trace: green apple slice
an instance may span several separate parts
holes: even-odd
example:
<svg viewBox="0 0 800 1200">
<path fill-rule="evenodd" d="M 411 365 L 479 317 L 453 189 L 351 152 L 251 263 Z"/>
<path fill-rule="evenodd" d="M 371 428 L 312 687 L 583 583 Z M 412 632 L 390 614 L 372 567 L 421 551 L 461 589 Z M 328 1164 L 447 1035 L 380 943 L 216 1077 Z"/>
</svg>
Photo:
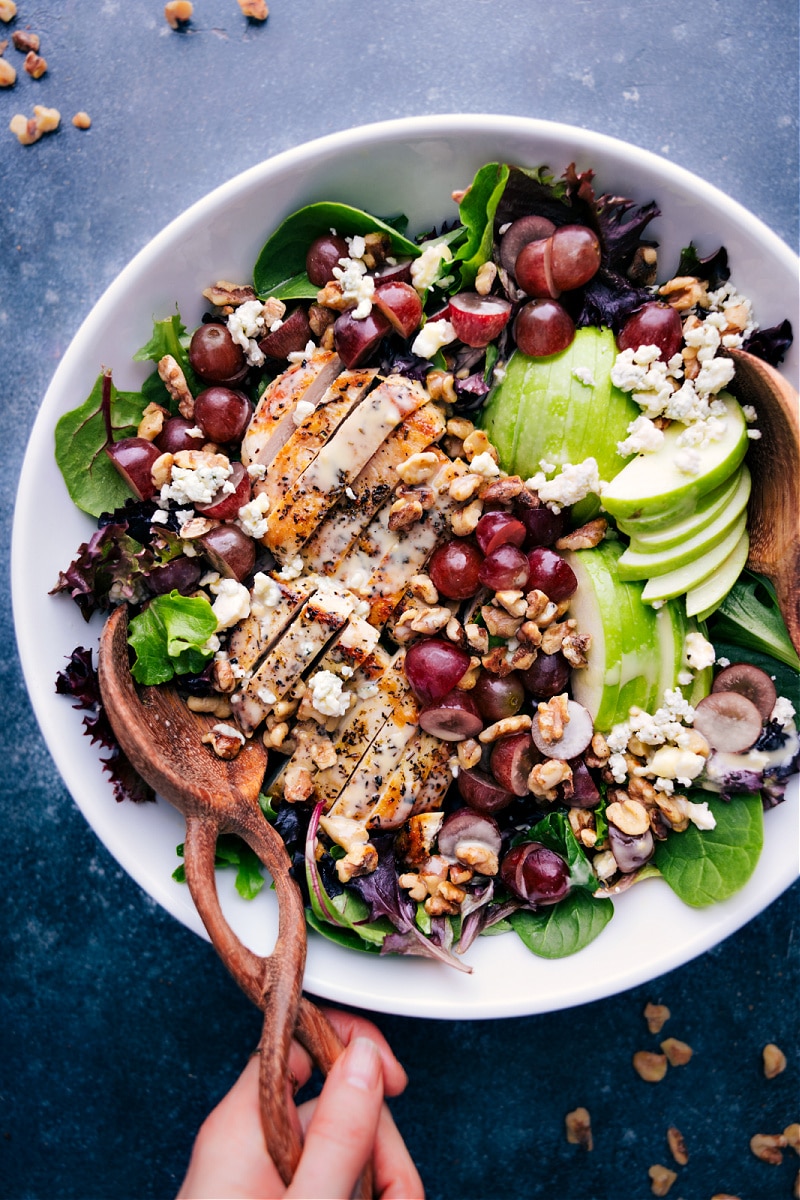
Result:
<svg viewBox="0 0 800 1200">
<path fill-rule="evenodd" d="M 732 396 L 723 392 L 718 397 L 726 406 L 725 429 L 721 437 L 698 449 L 702 465 L 697 473 L 688 474 L 680 470 L 677 464 L 681 450 L 678 441 L 686 426 L 674 421 L 664 432 L 664 438 L 658 450 L 636 455 L 608 485 L 603 493 L 603 507 L 616 518 L 626 520 L 668 512 L 677 520 L 693 511 L 701 497 L 709 493 L 732 475 L 743 459 L 748 445 L 746 423 L 740 406 Z"/>
<path fill-rule="evenodd" d="M 630 549 L 639 552 L 661 551 L 680 545 L 711 525 L 722 513 L 729 513 L 729 507 L 739 504 L 739 512 L 749 498 L 751 487 L 751 478 L 746 464 L 742 463 L 738 470 L 718 488 L 699 501 L 697 510 L 688 516 L 653 530 L 639 522 L 618 522 L 619 529 L 630 537 Z"/>
<path fill-rule="evenodd" d="M 545 471 L 550 478 L 567 463 L 577 465 L 590 456 L 596 460 L 601 480 L 611 480 L 628 461 L 617 453 L 616 444 L 626 436 L 629 423 L 641 413 L 638 405 L 611 383 L 610 372 L 617 355 L 616 342 L 611 330 L 588 327 L 578 330 L 570 346 L 561 353 L 543 358 L 532 358 L 515 351 L 506 366 L 504 378 L 491 395 L 483 411 L 482 424 L 499 455 L 501 467 L 509 473 L 527 478 L 542 470 L 541 461 L 554 465 L 552 471 Z M 599 511 L 599 498 L 592 496 L 574 506 L 573 519 L 579 524 Z"/>
<path fill-rule="evenodd" d="M 652 515 L 642 515 L 628 520 L 620 519 L 616 520 L 617 527 L 631 538 L 645 535 L 657 537 L 661 535 L 669 537 L 676 524 L 684 519 L 690 522 L 697 517 L 706 515 L 706 508 L 711 508 L 725 497 L 732 495 L 738 482 L 738 475 L 735 473 L 710 492 L 700 498 L 695 508 L 688 513 L 681 512 L 677 516 L 669 511 Z"/>
<path fill-rule="evenodd" d="M 704 620 L 716 610 L 733 586 L 746 564 L 749 551 L 749 538 L 746 529 L 729 555 L 710 576 L 699 584 L 687 591 L 686 600 L 687 614 L 696 615 L 699 620 Z"/>
<path fill-rule="evenodd" d="M 682 599 L 673 599 L 666 602 L 656 613 L 657 648 L 660 667 L 657 690 L 656 707 L 663 703 L 665 691 L 681 686 L 684 695 L 688 689 L 679 683 L 679 675 L 688 669 L 684 656 L 686 637 L 690 632 L 703 631 L 696 620 L 687 616 Z M 713 676 L 713 669 L 709 667 L 695 673 L 688 697 L 693 705 L 709 693 Z"/>
<path fill-rule="evenodd" d="M 645 603 L 651 604 L 655 601 L 670 599 L 688 592 L 712 575 L 732 553 L 745 531 L 747 513 L 743 512 L 726 536 L 711 550 L 701 558 L 667 573 L 648 580 L 643 590 L 642 597 Z"/>
<path fill-rule="evenodd" d="M 618 561 L 619 577 L 624 580 L 636 580 L 649 579 L 677 569 L 700 559 L 722 541 L 746 508 L 750 490 L 749 472 L 747 476 L 740 475 L 740 485 L 729 504 L 711 524 L 680 544 L 668 548 L 640 549 L 640 543 L 630 545 Z"/>
</svg>

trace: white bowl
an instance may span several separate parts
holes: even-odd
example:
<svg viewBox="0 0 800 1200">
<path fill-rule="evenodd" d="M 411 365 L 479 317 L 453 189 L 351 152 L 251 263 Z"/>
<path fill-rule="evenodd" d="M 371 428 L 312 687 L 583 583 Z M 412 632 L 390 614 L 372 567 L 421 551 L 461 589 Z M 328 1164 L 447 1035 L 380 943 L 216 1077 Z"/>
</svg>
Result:
<svg viewBox="0 0 800 1200">
<path fill-rule="evenodd" d="M 571 162 L 595 170 L 598 189 L 646 202 L 655 198 L 663 214 L 647 231 L 660 242 L 661 274 L 677 267 L 679 249 L 692 239 L 703 255 L 726 245 L 736 285 L 751 299 L 762 327 L 797 313 L 797 259 L 777 237 L 746 210 L 698 178 L 660 158 L 612 138 L 568 126 L 513 117 L 468 115 L 409 118 L 350 130 L 290 150 L 237 176 L 183 213 L 135 257 L 87 316 L 56 372 L 31 435 L 19 486 L 12 552 L 13 605 L 22 664 L 38 720 L 56 764 L 88 822 L 121 865 L 161 905 L 198 934 L 204 933 L 185 886 L 172 882 L 176 845 L 183 840 L 182 818 L 164 802 L 140 806 L 116 803 L 96 749 L 82 733 L 81 716 L 54 692 L 54 676 L 76 645 L 96 645 L 100 618 L 86 626 L 73 603 L 47 594 L 79 544 L 90 536 L 94 523 L 72 506 L 53 460 L 53 428 L 60 414 L 84 401 L 102 365 L 112 366 L 117 387 L 137 388 L 148 369 L 131 361 L 132 353 L 149 339 L 153 317 L 166 317 L 178 307 L 188 328 L 196 326 L 204 309 L 202 290 L 218 278 L 246 282 L 264 239 L 289 212 L 319 198 L 346 201 L 382 215 L 406 212 L 414 233 L 456 216 L 450 192 L 467 184 L 481 163 L 502 160 L 530 166 L 546 163 L 558 174 Z M 773 901 L 797 877 L 798 813 L 796 779 L 788 802 L 766 815 L 766 845 L 753 878 L 728 902 L 701 911 L 685 907 L 660 880 L 647 881 L 617 900 L 615 918 L 596 942 L 572 958 L 549 962 L 529 954 L 514 935 L 479 940 L 466 956 L 475 969 L 470 977 L 429 961 L 371 957 L 345 951 L 311 934 L 305 984 L 316 995 L 374 1010 L 430 1017 L 496 1017 L 549 1011 L 600 998 L 651 979 L 714 946 Z M 275 909 L 269 894 L 248 905 L 235 894 L 230 873 L 221 873 L 220 888 L 231 923 L 254 950 L 268 951 L 275 937 Z M 794 347 L 784 370 L 796 384 L 798 356 Z"/>
</svg>

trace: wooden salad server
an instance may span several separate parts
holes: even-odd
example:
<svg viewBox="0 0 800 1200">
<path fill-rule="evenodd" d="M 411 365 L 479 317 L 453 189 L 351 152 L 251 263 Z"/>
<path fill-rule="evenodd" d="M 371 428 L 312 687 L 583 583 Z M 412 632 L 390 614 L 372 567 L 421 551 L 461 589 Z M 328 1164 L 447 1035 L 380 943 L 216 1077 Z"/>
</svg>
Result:
<svg viewBox="0 0 800 1200">
<path fill-rule="evenodd" d="M 127 640 L 127 610 L 123 604 L 110 615 L 101 634 L 98 673 L 103 704 L 120 745 L 139 775 L 186 817 L 185 866 L 188 887 L 215 949 L 240 986 L 265 1015 L 259 1044 L 261 1117 L 267 1148 L 287 1185 L 293 1176 L 302 1149 L 296 1125 L 289 1117 L 288 1062 L 291 1040 L 295 1036 L 326 1075 L 344 1047 L 325 1016 L 301 993 L 306 954 L 306 930 L 302 896 L 290 873 L 290 859 L 279 834 L 263 816 L 257 801 L 268 754 L 261 740 L 247 742 L 235 760 L 220 760 L 202 740 L 217 718 L 191 712 L 171 686 L 137 687 L 131 676 Z M 236 833 L 254 850 L 274 881 L 280 917 L 275 949 L 264 958 L 249 950 L 232 930 L 221 910 L 216 886 L 214 861 L 217 838 L 222 833 Z M 370 1170 L 362 1177 L 360 1196 L 373 1196 Z"/>
<path fill-rule="evenodd" d="M 775 588 L 781 611 L 794 647 L 800 654 L 800 437 L 797 392 L 779 372 L 761 359 L 741 350 L 730 350 L 737 371 L 731 388 L 741 403 L 754 406 L 761 437 L 750 444 L 748 456 L 752 469 L 753 485 L 748 507 L 748 524 L 750 539 L 748 567 L 770 579 Z"/>
</svg>

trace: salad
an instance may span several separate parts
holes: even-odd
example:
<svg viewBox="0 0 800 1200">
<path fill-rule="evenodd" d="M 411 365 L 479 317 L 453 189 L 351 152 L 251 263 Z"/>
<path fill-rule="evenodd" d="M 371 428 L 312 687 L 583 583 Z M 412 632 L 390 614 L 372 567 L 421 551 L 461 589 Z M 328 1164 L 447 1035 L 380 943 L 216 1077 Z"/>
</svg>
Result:
<svg viewBox="0 0 800 1200">
<path fill-rule="evenodd" d="M 55 584 L 85 615 L 128 604 L 133 678 L 142 685 L 177 685 L 191 710 L 208 715 L 208 752 L 233 759 L 249 737 L 262 737 L 271 754 L 260 803 L 290 849 L 311 927 L 344 945 L 373 953 L 424 954 L 456 964 L 477 935 L 514 931 L 534 953 L 557 958 L 589 944 L 613 916 L 611 896 L 658 874 L 690 905 L 722 901 L 748 880 L 760 854 L 763 809 L 781 801 L 800 752 L 794 709 L 800 665 L 768 582 L 747 572 L 748 446 L 759 437 L 758 414 L 735 399 L 735 352 L 741 348 L 777 364 L 791 341 L 790 323 L 760 331 L 749 303 L 732 285 L 724 248 L 703 259 L 692 244 L 665 270 L 646 231 L 658 208 L 595 192 L 593 174 L 489 163 L 455 199 L 458 219 L 410 239 L 405 216 L 382 218 L 339 203 L 316 202 L 289 216 L 267 240 L 248 282 L 217 281 L 204 292 L 209 312 L 190 335 L 177 312 L 160 319 L 136 358 L 156 365 L 140 392 L 120 392 L 105 369 L 85 402 L 58 422 L 55 455 L 73 500 L 99 524 Z M 89 652 L 78 647 L 56 685 L 85 709 L 86 731 L 110 749 L 106 763 L 119 799 L 153 798 L 124 759 L 106 722 Z M 249 848 L 228 838 L 218 846 L 220 865 L 236 865 L 239 890 L 251 895 L 264 883 Z"/>
</svg>

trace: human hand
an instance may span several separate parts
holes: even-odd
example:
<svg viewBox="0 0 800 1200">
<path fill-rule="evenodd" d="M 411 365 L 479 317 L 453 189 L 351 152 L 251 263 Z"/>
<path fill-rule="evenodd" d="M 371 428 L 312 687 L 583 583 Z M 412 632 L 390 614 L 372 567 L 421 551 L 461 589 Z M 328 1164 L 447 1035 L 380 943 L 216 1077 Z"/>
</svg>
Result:
<svg viewBox="0 0 800 1200">
<path fill-rule="evenodd" d="M 347 1013 L 324 1010 L 346 1048 L 332 1068 L 319 1097 L 296 1108 L 290 1104 L 290 1113 L 304 1136 L 304 1147 L 295 1175 L 287 1188 L 265 1147 L 259 1105 L 259 1061 L 253 1056 L 232 1088 L 204 1122 L 198 1134 L 178 1200 L 271 1200 L 282 1197 L 348 1200 L 366 1164 L 373 1159 L 375 1194 L 383 1200 L 413 1200 L 425 1196 L 420 1177 L 382 1097 L 401 1094 L 408 1078 L 380 1032 L 370 1022 Z M 307 1082 L 314 1067 L 309 1055 L 297 1042 L 291 1043 L 289 1092 Z"/>
</svg>

